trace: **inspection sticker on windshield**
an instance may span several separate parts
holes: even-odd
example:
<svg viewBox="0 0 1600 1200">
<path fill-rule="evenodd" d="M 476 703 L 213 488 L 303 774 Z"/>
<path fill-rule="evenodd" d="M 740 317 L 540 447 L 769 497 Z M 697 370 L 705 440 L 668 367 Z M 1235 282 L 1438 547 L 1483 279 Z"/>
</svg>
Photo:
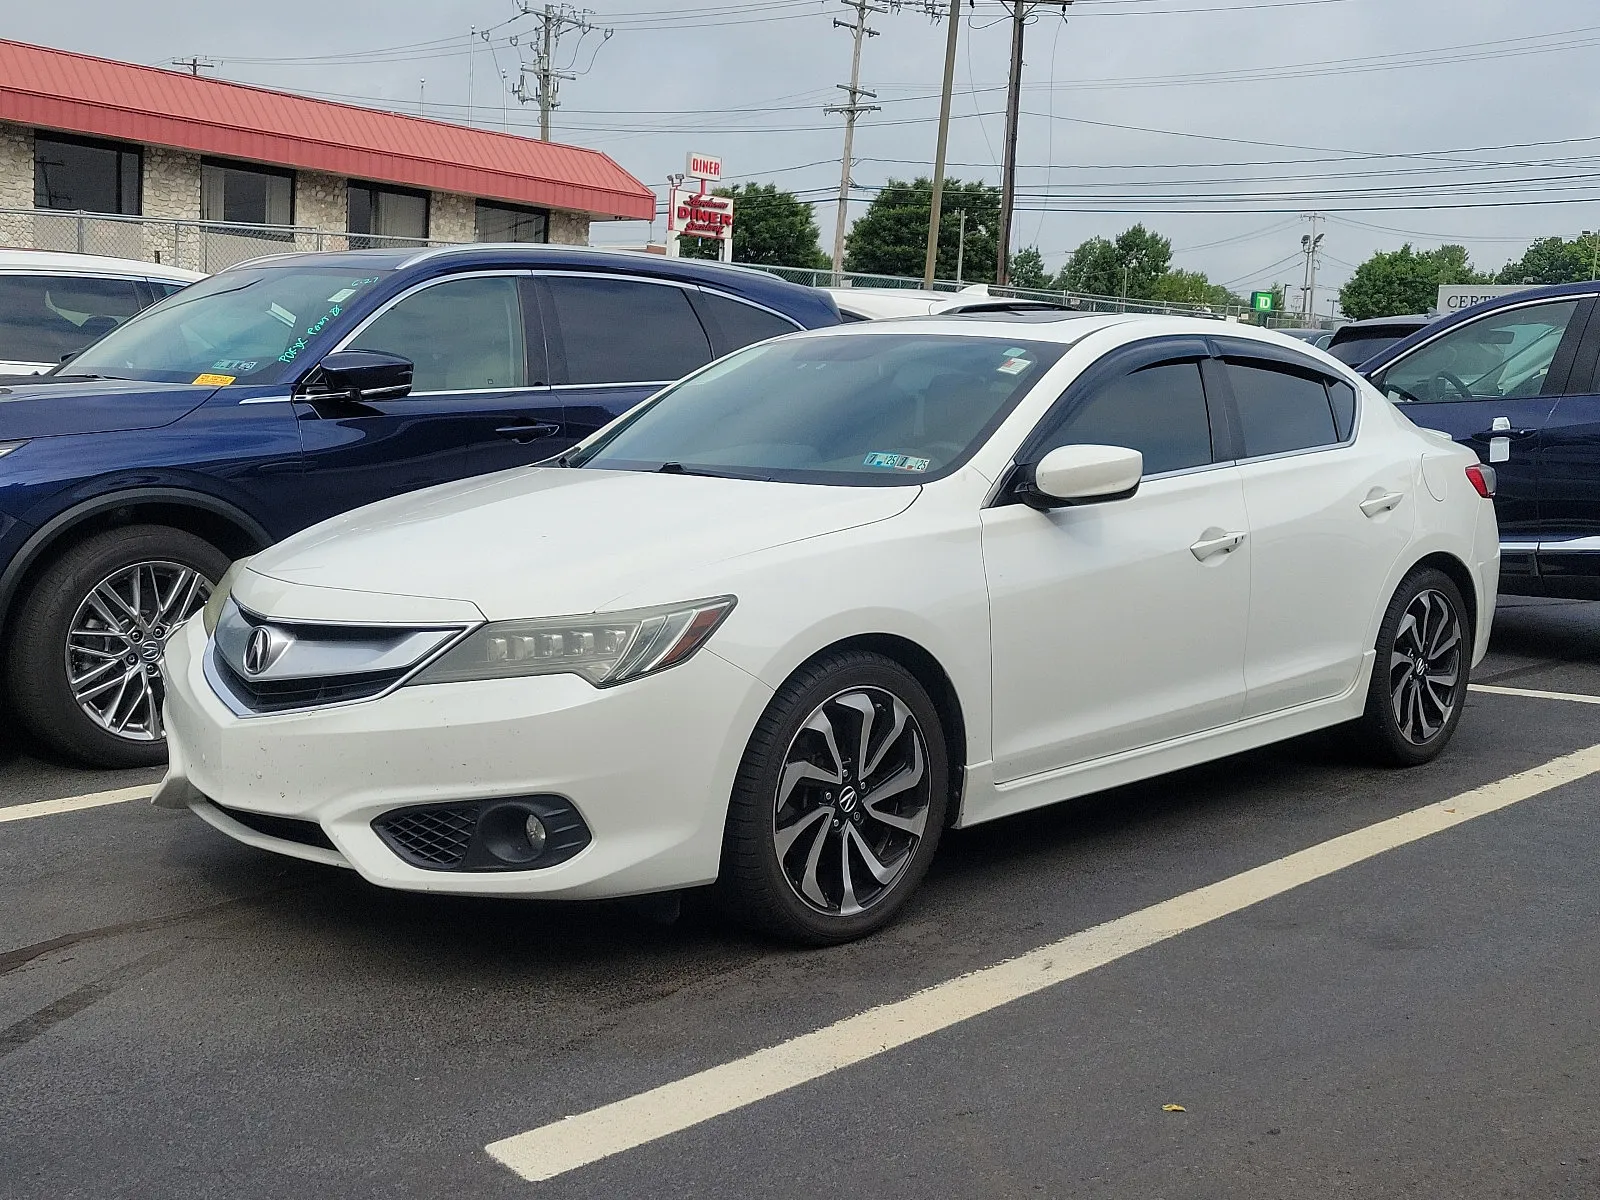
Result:
<svg viewBox="0 0 1600 1200">
<path fill-rule="evenodd" d="M 235 382 L 236 377 L 231 375 L 204 373 L 194 377 L 193 384 L 208 386 L 225 386 Z"/>
<path fill-rule="evenodd" d="M 997 372 L 1012 375 L 1018 375 L 1033 365 L 1031 360 L 1021 357 L 1009 357 L 997 368 Z"/>
<path fill-rule="evenodd" d="M 876 452 L 865 455 L 864 466 L 919 472 L 928 471 L 932 460 L 897 454 Z"/>
</svg>

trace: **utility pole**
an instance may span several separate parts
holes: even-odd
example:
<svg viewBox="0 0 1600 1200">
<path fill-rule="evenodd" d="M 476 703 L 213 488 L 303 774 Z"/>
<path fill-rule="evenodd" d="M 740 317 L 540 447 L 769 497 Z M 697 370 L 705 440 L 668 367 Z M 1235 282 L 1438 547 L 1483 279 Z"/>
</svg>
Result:
<svg viewBox="0 0 1600 1200">
<path fill-rule="evenodd" d="M 961 17 L 961 0 L 949 0 L 947 40 L 937 137 L 923 286 L 930 289 L 935 278 L 942 213 L 942 202 L 949 123 Z M 935 16 L 940 6 L 937 0 L 929 0 L 928 12 Z M 964 236 L 965 212 L 963 208 L 962 216 Z"/>
<path fill-rule="evenodd" d="M 825 107 L 825 113 L 845 115 L 845 129 L 841 169 L 841 179 L 832 262 L 834 286 L 840 286 L 847 223 L 855 123 L 862 113 L 879 110 L 881 106 L 861 104 L 861 98 L 876 99 L 876 94 L 860 88 L 860 68 L 862 49 L 865 38 L 878 36 L 878 32 L 865 24 L 869 13 L 887 14 L 888 9 L 865 0 L 840 0 L 846 7 L 855 10 L 855 18 L 848 22 L 834 18 L 833 27 L 850 30 L 853 36 L 853 52 L 850 84 L 835 85 L 848 94 L 848 104 Z"/>
<path fill-rule="evenodd" d="M 963 283 L 964 249 L 968 216 L 967 210 L 963 207 L 959 212 L 958 259 L 957 257 L 956 280 L 958 284 Z"/>
<path fill-rule="evenodd" d="M 221 65 L 219 61 L 203 57 L 196 56 L 188 58 L 177 58 L 170 60 L 172 65 L 189 68 L 191 75 L 198 77 L 202 69 L 214 69 Z"/>
<path fill-rule="evenodd" d="M 1311 224 L 1312 233 L 1302 236 L 1302 248 L 1307 260 L 1306 264 L 1303 307 L 1304 307 L 1305 324 L 1309 326 L 1316 313 L 1315 303 L 1316 273 L 1319 262 L 1320 247 L 1325 235 L 1317 231 L 1318 227 L 1323 219 L 1320 213 L 1311 213 L 1305 217 Z"/>
<path fill-rule="evenodd" d="M 592 32 L 600 32 L 603 41 L 612 37 L 613 29 L 599 29 L 590 21 L 596 14 L 591 10 L 581 10 L 566 4 L 544 4 L 537 8 L 528 0 L 517 0 L 520 14 L 533 16 L 537 23 L 534 38 L 539 48 L 532 65 L 523 62 L 518 82 L 512 91 L 521 104 L 537 103 L 540 110 L 540 140 L 550 141 L 552 112 L 559 107 L 559 83 L 576 80 L 577 74 L 555 69 L 554 60 L 561 38 L 569 32 L 578 32 L 580 40 Z M 527 86 L 530 72 L 537 83 L 531 92 Z"/>
<path fill-rule="evenodd" d="M 1591 272 L 1591 280 L 1600 278 L 1600 230 L 1592 231 L 1586 230 L 1582 234 L 1583 238 L 1591 240 L 1593 258 Z"/>
<path fill-rule="evenodd" d="M 1012 15 L 1011 61 L 1008 88 L 1002 192 L 997 249 L 996 284 L 1004 287 L 1008 282 L 1010 249 L 1015 198 L 1015 183 L 1025 27 L 1037 8 L 1046 5 L 1059 6 L 1064 12 L 1074 0 L 1001 0 L 1009 5 Z"/>
</svg>

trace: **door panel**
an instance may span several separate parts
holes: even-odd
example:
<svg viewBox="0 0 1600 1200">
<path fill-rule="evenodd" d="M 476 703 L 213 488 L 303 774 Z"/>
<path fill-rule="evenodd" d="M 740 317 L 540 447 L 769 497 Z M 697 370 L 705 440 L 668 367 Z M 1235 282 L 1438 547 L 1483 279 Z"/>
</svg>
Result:
<svg viewBox="0 0 1600 1200">
<path fill-rule="evenodd" d="M 1240 716 L 1244 692 L 1243 664 L 1250 581 L 1250 542 L 1200 559 L 1192 547 L 1248 527 L 1238 469 L 1224 466 L 1147 481 L 1130 500 L 1040 512 L 1018 504 L 983 512 L 984 559 L 991 597 L 993 652 L 993 731 L 996 780 L 1005 782 L 1228 724 Z"/>
<path fill-rule="evenodd" d="M 1538 568 L 1545 594 L 1588 599 L 1600 598 L 1600 307 L 1596 305 L 1563 396 L 1558 401 L 1543 430 L 1539 503 Z"/>
</svg>

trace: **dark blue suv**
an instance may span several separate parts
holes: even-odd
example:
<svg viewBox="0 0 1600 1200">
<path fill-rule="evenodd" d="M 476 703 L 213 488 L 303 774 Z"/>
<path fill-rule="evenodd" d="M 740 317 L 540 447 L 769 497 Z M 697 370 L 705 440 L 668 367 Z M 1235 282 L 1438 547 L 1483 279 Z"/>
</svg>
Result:
<svg viewBox="0 0 1600 1200">
<path fill-rule="evenodd" d="M 106 766 L 164 761 L 159 665 L 164 641 L 205 600 L 230 561 L 337 513 L 412 489 L 533 463 L 561 452 L 665 384 L 742 345 L 840 320 L 831 297 L 757 272 L 653 256 L 539 246 L 468 246 L 448 249 L 288 255 L 243 264 L 190 287 L 105 336 L 45 383 L 0 386 L 0 656 L 13 712 L 42 741 L 81 760 Z"/>
<path fill-rule="evenodd" d="M 1476 450 L 1498 473 L 1497 511 L 1502 545 L 1502 593 L 1600 600 L 1600 305 L 1600 282 L 1532 289 L 1485 302 L 1423 329 L 1363 364 L 1361 370 L 1394 400 L 1415 424 L 1440 430 Z"/>
</svg>

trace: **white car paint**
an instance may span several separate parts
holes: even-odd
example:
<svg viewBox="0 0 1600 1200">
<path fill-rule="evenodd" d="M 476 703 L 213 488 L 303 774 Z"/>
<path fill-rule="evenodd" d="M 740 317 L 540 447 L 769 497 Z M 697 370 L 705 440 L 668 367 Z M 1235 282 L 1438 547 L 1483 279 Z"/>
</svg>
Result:
<svg viewBox="0 0 1600 1200">
<path fill-rule="evenodd" d="M 201 273 L 142 261 L 64 252 L 0 249 L 0 276 L 86 277 L 167 283 L 189 284 L 207 277 Z M 0 374 L 41 374 L 57 366 L 57 362 L 32 359 L 0 360 Z M 0 312 L 0 324 L 6 320 L 6 314 Z"/>
<path fill-rule="evenodd" d="M 1025 306 L 1033 302 L 1048 308 L 1044 303 L 1025 300 L 1012 301 L 1006 297 L 991 295 L 987 285 L 969 285 L 955 292 L 915 289 L 837 287 L 825 289 L 834 299 L 841 313 L 859 320 L 876 320 L 935 315 L 951 315 L 972 307 L 1004 302 Z"/>
<path fill-rule="evenodd" d="M 1477 659 L 1486 651 L 1500 555 L 1492 505 L 1459 479 L 1435 493 L 1423 474 L 1463 475 L 1474 455 L 1421 433 L 1350 370 L 1303 350 L 1359 390 L 1358 429 L 1346 445 L 1147 478 L 1132 499 L 1049 511 L 991 503 L 1019 448 L 1068 385 L 1114 350 L 1157 337 L 1219 335 L 1207 320 L 1108 315 L 1025 321 L 959 319 L 918 321 L 916 333 L 1059 342 L 1069 347 L 957 471 L 929 482 L 873 488 L 583 470 L 526 469 L 382 502 L 301 534 L 252 559 L 233 584 L 233 600 L 268 619 L 342 623 L 459 622 L 588 614 L 732 594 L 738 604 L 697 655 L 663 673 L 601 689 L 574 674 L 402 687 L 375 699 L 270 715 L 236 716 L 206 677 L 207 635 L 197 619 L 167 646 L 169 770 L 156 802 L 192 808 L 228 835 L 273 851 L 351 867 L 376 884 L 427 891 L 597 898 L 698 885 L 717 877 L 730 790 L 751 733 L 774 692 L 809 658 L 844 639 L 871 633 L 913 643 L 940 665 L 961 708 L 965 738 L 957 824 L 970 825 L 1338 724 L 1362 714 L 1381 613 L 1410 567 L 1429 554 L 1450 555 L 1472 575 Z M 594 843 L 570 860 L 539 870 L 480 873 L 424 870 L 405 864 L 372 832 L 372 818 L 403 805 L 539 794 L 567 796 L 594 830 Z M 254 832 L 215 806 L 317 823 L 333 851 Z M 899 329 L 867 323 L 794 337 L 872 337 Z M 1375 518 L 1359 507 L 1377 487 L 1403 493 Z M 1287 339 L 1230 326 L 1226 335 L 1284 345 Z"/>
</svg>

